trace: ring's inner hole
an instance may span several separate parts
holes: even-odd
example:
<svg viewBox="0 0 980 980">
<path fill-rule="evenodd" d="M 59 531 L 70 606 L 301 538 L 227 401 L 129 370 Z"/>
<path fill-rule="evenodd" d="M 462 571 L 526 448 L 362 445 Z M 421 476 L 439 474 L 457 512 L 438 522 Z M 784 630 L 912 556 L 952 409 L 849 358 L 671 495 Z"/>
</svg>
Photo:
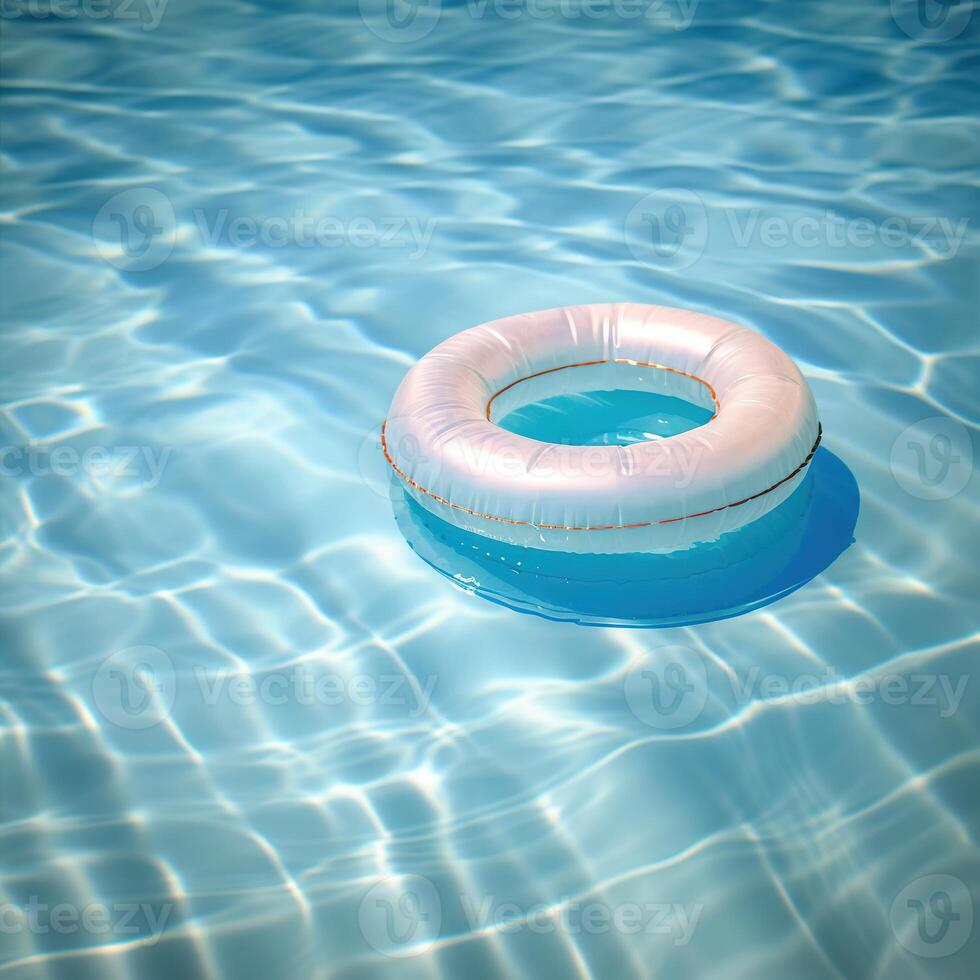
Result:
<svg viewBox="0 0 980 980">
<path fill-rule="evenodd" d="M 604 363 L 600 365 L 576 365 L 520 380 L 491 400 L 490 417 L 498 425 L 512 432 L 542 441 L 571 445 L 625 445 L 675 436 L 704 424 L 712 418 L 715 408 L 711 391 L 705 383 L 682 374 L 635 364 Z"/>
</svg>

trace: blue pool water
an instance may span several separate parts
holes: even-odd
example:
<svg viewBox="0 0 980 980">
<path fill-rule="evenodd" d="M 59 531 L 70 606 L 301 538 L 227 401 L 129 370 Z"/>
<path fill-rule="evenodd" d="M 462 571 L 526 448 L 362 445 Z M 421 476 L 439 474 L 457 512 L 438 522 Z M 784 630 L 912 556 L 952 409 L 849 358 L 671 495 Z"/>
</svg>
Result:
<svg viewBox="0 0 980 980">
<path fill-rule="evenodd" d="M 283 2 L 6 3 L 2 6 L 2 384 L 0 506 L 0 978 L 603 978 L 968 978 L 980 959 L 980 686 L 971 675 L 977 646 L 978 223 L 978 13 L 970 4 L 709 2 L 583 9 L 570 4 Z M 519 311 L 616 299 L 689 307 L 755 326 L 798 360 L 818 401 L 826 450 L 852 473 L 862 496 L 853 544 L 806 586 L 748 615 L 658 632 L 581 626 L 518 613 L 436 573 L 403 539 L 373 446 L 397 382 L 418 357 L 458 329 Z"/>
<path fill-rule="evenodd" d="M 543 441 L 574 445 L 625 445 L 673 436 L 703 425 L 711 419 L 712 411 L 685 400 L 652 392 L 625 390 L 606 391 L 598 390 L 558 396 L 540 400 L 510 413 L 499 420 L 500 426 L 513 432 Z"/>
</svg>

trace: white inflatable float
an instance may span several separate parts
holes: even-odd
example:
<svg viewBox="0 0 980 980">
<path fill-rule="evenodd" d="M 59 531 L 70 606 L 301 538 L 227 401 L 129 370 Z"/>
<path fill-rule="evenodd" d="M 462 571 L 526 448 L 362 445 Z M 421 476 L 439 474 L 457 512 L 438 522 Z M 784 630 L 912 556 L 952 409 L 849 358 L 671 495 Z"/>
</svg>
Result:
<svg viewBox="0 0 980 980">
<path fill-rule="evenodd" d="M 438 345 L 411 368 L 397 390 L 382 432 L 382 452 L 419 504 L 460 528 L 517 545 L 582 554 L 677 550 L 717 538 L 765 515 L 796 490 L 820 441 L 820 428 L 810 388 L 789 355 L 756 332 L 717 318 L 683 310 L 636 304 L 606 304 L 552 309 L 504 318 L 461 332 Z M 655 391 L 701 405 L 714 413 L 706 424 L 674 436 L 623 446 L 566 445 L 539 441 L 504 430 L 495 422 L 517 408 L 555 395 L 616 388 Z"/>
</svg>

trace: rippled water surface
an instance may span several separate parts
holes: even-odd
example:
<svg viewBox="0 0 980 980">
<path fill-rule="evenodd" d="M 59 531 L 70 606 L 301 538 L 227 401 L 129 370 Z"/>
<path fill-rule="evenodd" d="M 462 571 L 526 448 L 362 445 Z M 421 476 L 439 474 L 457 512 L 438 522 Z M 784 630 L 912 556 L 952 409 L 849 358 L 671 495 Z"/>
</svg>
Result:
<svg viewBox="0 0 980 980">
<path fill-rule="evenodd" d="M 0 978 L 250 978 L 461 977 L 873 978 L 972 977 L 980 957 L 980 762 L 976 679 L 978 482 L 972 467 L 978 420 L 978 21 L 969 3 L 946 12 L 948 33 L 904 3 L 657 3 L 640 18 L 519 4 L 398 4 L 187 2 L 52 6 L 11 2 L 3 7 L 2 414 L 0 741 Z M 526 310 L 615 299 L 693 308 L 755 326 L 797 359 L 818 400 L 826 448 L 847 464 L 862 492 L 855 544 L 804 589 L 741 618 L 654 633 L 551 622 L 484 601 L 435 573 L 405 543 L 373 471 L 375 434 L 403 372 L 433 345 L 463 327 Z"/>
</svg>

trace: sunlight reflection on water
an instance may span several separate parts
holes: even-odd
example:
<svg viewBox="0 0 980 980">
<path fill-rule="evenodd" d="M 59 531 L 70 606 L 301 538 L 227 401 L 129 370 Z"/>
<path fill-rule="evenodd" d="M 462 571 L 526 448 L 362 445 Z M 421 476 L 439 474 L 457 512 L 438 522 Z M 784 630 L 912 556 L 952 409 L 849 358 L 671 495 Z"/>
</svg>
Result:
<svg viewBox="0 0 980 980">
<path fill-rule="evenodd" d="M 977 645 L 975 434 L 978 421 L 976 120 L 971 114 L 978 20 L 935 44 L 895 21 L 889 4 L 698 3 L 687 26 L 657 20 L 510 17 L 447 1 L 418 16 L 419 37 L 385 40 L 364 24 L 356 4 L 169 1 L 158 21 L 4 15 L 3 389 L 0 554 L 5 573 L 0 678 L 0 923 L 0 973 L 13 978 L 606 977 L 970 977 L 980 941 L 967 922 L 978 893 L 977 685 L 967 683 Z M 801 364 L 820 408 L 828 460 L 841 459 L 862 489 L 855 543 L 815 579 L 775 604 L 734 619 L 652 633 L 550 622 L 471 597 L 417 559 L 360 463 L 401 377 L 416 358 L 459 329 L 520 311 L 617 299 L 698 309 L 758 328 Z M 27 916 L 32 904 L 105 907 L 109 928 L 45 929 Z M 917 928 L 938 894 L 958 916 L 932 945 Z"/>
</svg>

